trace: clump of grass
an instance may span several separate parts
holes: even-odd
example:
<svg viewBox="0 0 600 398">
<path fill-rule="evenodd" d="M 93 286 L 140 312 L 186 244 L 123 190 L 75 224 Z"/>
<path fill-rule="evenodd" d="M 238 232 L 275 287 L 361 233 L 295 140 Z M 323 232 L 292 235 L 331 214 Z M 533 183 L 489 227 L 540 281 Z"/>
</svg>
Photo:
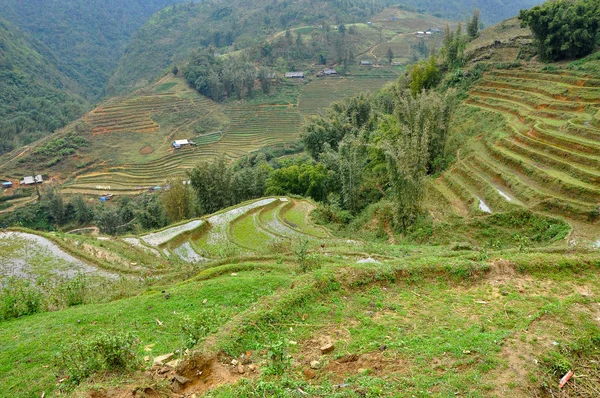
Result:
<svg viewBox="0 0 600 398">
<path fill-rule="evenodd" d="M 0 320 L 6 320 L 36 313 L 42 311 L 43 296 L 41 292 L 29 281 L 13 277 L 8 279 L 5 285 L 0 291 Z"/>
<path fill-rule="evenodd" d="M 122 372 L 134 369 L 139 366 L 140 362 L 137 353 L 138 339 L 136 335 L 131 332 L 122 332 L 106 331 L 100 333 L 92 339 L 81 339 L 63 348 L 57 356 L 56 361 L 57 366 L 65 377 L 64 385 L 66 389 L 72 388 L 96 373 L 101 372 Z"/>
</svg>

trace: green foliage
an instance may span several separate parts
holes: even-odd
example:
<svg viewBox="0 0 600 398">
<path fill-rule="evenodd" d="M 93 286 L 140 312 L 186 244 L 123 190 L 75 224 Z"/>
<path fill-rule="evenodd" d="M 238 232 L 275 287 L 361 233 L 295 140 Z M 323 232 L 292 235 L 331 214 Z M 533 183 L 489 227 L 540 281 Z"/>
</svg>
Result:
<svg viewBox="0 0 600 398">
<path fill-rule="evenodd" d="M 267 346 L 267 354 L 268 364 L 264 371 L 268 375 L 282 375 L 290 368 L 291 364 L 291 360 L 288 354 L 288 347 L 287 342 L 284 338 L 280 338 Z"/>
<path fill-rule="evenodd" d="M 76 149 L 87 146 L 89 145 L 89 141 L 84 137 L 73 132 L 70 132 L 66 135 L 52 140 L 41 146 L 36 147 L 34 153 L 37 155 L 41 155 L 45 157 L 50 157 L 57 156 L 60 158 L 74 154 Z"/>
<path fill-rule="evenodd" d="M 12 277 L 4 281 L 0 289 L 0 320 L 15 318 L 36 313 L 42 311 L 42 301 L 43 297 L 41 292 L 32 285 L 29 281 L 20 278 Z"/>
<path fill-rule="evenodd" d="M 56 365 L 67 377 L 65 383 L 67 387 L 75 386 L 94 374 L 101 371 L 120 372 L 133 369 L 139 366 L 139 359 L 137 355 L 138 340 L 136 335 L 131 332 L 102 331 L 91 339 L 85 338 L 63 347 L 56 359 Z"/>
<path fill-rule="evenodd" d="M 169 188 L 161 194 L 160 198 L 164 212 L 170 222 L 174 223 L 184 219 L 195 217 L 196 208 L 194 192 L 189 185 L 184 184 L 184 179 L 180 178 L 169 181 Z M 149 221 L 146 217 L 145 221 Z"/>
<path fill-rule="evenodd" d="M 127 43 L 136 30 L 147 21 L 150 16 L 162 8 L 175 2 L 171 0 L 135 0 L 124 2 L 117 0 L 104 0 L 100 3 L 82 0 L 53 2 L 51 6 L 41 8 L 36 0 L 5 0 L 0 3 L 0 15 L 41 42 L 35 46 L 45 53 L 46 62 L 50 62 L 67 76 L 76 81 L 90 99 L 102 95 L 109 78 L 123 53 Z"/>
<path fill-rule="evenodd" d="M 475 9 L 473 13 L 473 15 L 470 21 L 468 21 L 466 29 L 468 35 L 471 40 L 476 38 L 478 35 L 479 28 L 480 22 L 480 13 L 479 9 Z"/>
<path fill-rule="evenodd" d="M 411 93 L 415 96 L 423 90 L 427 90 L 433 88 L 439 83 L 441 75 L 434 56 L 431 56 L 428 61 L 422 61 L 412 66 L 409 72 L 410 76 L 410 86 Z"/>
<path fill-rule="evenodd" d="M 600 25 L 600 4 L 595 0 L 553 0 L 528 10 L 522 10 L 519 15 L 522 25 L 530 27 L 537 43 L 540 56 L 545 60 L 552 61 L 568 58 L 580 58 L 592 52 L 596 45 L 596 39 Z"/>
<path fill-rule="evenodd" d="M 218 323 L 217 318 L 216 320 L 217 314 L 213 309 L 205 309 L 198 314 L 193 316 L 186 315 L 182 318 L 180 326 L 180 333 L 182 341 L 182 345 L 184 349 L 192 349 L 207 336 L 215 331 L 215 327 Z"/>
</svg>

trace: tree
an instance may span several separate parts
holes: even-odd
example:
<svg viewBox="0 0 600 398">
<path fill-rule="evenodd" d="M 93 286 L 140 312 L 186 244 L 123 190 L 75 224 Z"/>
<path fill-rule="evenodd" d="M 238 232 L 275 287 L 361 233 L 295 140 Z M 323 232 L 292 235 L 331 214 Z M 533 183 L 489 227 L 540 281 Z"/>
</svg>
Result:
<svg viewBox="0 0 600 398">
<path fill-rule="evenodd" d="M 111 235 L 116 235 L 122 222 L 121 218 L 117 210 L 111 207 L 102 209 L 96 216 L 96 221 L 97 225 L 101 232 Z"/>
<path fill-rule="evenodd" d="M 473 13 L 472 19 L 467 23 L 467 32 L 469 36 L 470 39 L 473 39 L 477 37 L 479 29 L 480 19 L 480 13 L 479 9 L 475 9 Z"/>
<path fill-rule="evenodd" d="M 392 47 L 388 47 L 387 52 L 387 57 L 390 64 L 392 63 L 394 56 L 394 54 L 391 48 Z"/>
<path fill-rule="evenodd" d="M 62 194 L 58 190 L 57 188 L 53 187 L 46 190 L 42 198 L 41 204 L 46 210 L 52 222 L 58 225 L 62 225 L 66 222 L 67 216 L 65 210 L 65 206 Z"/>
<path fill-rule="evenodd" d="M 443 95 L 433 92 L 424 91 L 415 96 L 406 93 L 398 98 L 397 106 L 393 115 L 386 116 L 380 124 L 380 137 L 379 146 L 386 158 L 389 181 L 395 200 L 395 222 L 404 230 L 415 221 L 422 210 L 421 206 L 424 193 L 424 180 L 431 168 L 433 157 L 438 156 L 438 152 L 444 149 L 452 106 L 450 94 Z"/>
<path fill-rule="evenodd" d="M 161 194 L 160 199 L 165 213 L 170 222 L 175 222 L 195 216 L 195 209 L 193 193 L 187 184 L 184 184 L 184 180 L 180 178 L 169 181 L 169 188 Z"/>
<path fill-rule="evenodd" d="M 545 60 L 552 61 L 568 58 L 575 58 L 582 57 L 592 52 L 595 47 L 600 21 L 600 5 L 597 0 L 554 0 L 520 12 L 519 18 L 523 27 L 528 26 L 531 30 L 536 41 L 540 57 Z"/>
<path fill-rule="evenodd" d="M 201 211 L 205 214 L 212 213 L 229 206 L 233 204 L 233 193 L 231 187 L 232 171 L 230 166 L 228 165 L 224 156 L 213 162 L 200 162 L 189 174 L 192 187 L 194 188 L 196 195 L 197 201 Z"/>
<path fill-rule="evenodd" d="M 94 213 L 92 208 L 86 203 L 82 195 L 77 195 L 72 199 L 71 203 L 73 207 L 75 214 L 75 218 L 78 223 L 82 224 L 86 224 L 92 221 L 94 217 Z"/>
<path fill-rule="evenodd" d="M 435 57 L 431 55 L 429 61 L 422 61 L 412 66 L 409 72 L 410 79 L 410 83 L 409 85 L 412 95 L 415 96 L 423 90 L 426 89 L 430 89 L 436 86 L 440 79 L 440 72 L 435 62 Z"/>
</svg>

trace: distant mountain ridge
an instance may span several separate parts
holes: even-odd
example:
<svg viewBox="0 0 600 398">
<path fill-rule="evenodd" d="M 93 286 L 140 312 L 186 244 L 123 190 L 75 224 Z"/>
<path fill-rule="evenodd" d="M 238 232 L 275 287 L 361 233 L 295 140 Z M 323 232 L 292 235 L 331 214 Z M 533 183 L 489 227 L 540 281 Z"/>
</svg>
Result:
<svg viewBox="0 0 600 398">
<path fill-rule="evenodd" d="M 107 81 L 122 54 L 124 49 L 132 34 L 153 14 L 164 7 L 175 3 L 180 0 L 74 0 L 70 1 L 58 0 L 0 0 L 0 15 L 7 20 L 46 46 L 53 54 L 55 59 L 59 59 L 57 67 L 62 73 L 76 81 L 85 89 L 87 98 L 97 98 L 102 95 Z"/>
<path fill-rule="evenodd" d="M 84 90 L 78 83 L 61 72 L 57 66 L 58 62 L 47 47 L 12 25 L 0 18 L 0 154 L 33 141 L 65 125 L 85 112 L 89 105 L 83 97 Z"/>
</svg>

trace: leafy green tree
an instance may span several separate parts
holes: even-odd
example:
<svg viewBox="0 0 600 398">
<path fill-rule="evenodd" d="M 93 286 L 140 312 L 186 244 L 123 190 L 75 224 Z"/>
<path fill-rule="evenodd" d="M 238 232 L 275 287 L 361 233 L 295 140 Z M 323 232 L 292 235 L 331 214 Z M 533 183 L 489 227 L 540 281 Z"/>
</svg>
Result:
<svg viewBox="0 0 600 398">
<path fill-rule="evenodd" d="M 117 209 L 110 207 L 105 207 L 96 214 L 96 223 L 101 232 L 111 235 L 115 235 L 119 232 L 119 228 L 122 224 L 122 220 Z"/>
<path fill-rule="evenodd" d="M 435 57 L 432 56 L 428 61 L 422 61 L 412 66 L 409 72 L 410 80 L 409 86 L 413 97 L 425 89 L 430 89 L 436 86 L 439 82 L 441 75 L 439 69 L 436 64 Z"/>
<path fill-rule="evenodd" d="M 190 179 L 192 187 L 195 191 L 197 200 L 200 208 L 204 214 L 216 212 L 221 209 L 233 205 L 233 193 L 231 188 L 232 172 L 231 167 L 228 165 L 224 156 L 214 162 L 200 162 L 190 173 Z"/>
<path fill-rule="evenodd" d="M 477 37 L 479 31 L 480 19 L 480 13 L 479 9 L 475 9 L 473 13 L 473 15 L 470 21 L 468 21 L 467 26 L 467 33 L 470 39 L 473 39 Z"/>
<path fill-rule="evenodd" d="M 47 212 L 52 222 L 57 225 L 62 225 L 67 221 L 67 216 L 65 210 L 65 205 L 64 200 L 62 195 L 57 188 L 53 187 L 44 191 L 41 202 L 42 206 L 47 209 Z"/>
<path fill-rule="evenodd" d="M 538 47 L 540 57 L 545 60 L 552 61 L 568 58 L 579 58 L 591 53 L 595 47 L 600 21 L 600 3 L 596 0 L 552 0 L 528 10 L 522 10 L 519 15 L 522 26 L 527 26 L 531 29 Z"/>
<path fill-rule="evenodd" d="M 177 222 L 181 220 L 193 217 L 195 214 L 195 200 L 192 189 L 185 182 L 182 178 L 172 179 L 168 184 L 169 188 L 161 194 L 160 198 L 165 214 L 170 222 Z"/>
<path fill-rule="evenodd" d="M 156 229 L 164 227 L 168 224 L 168 219 L 165 213 L 165 210 L 158 195 L 151 194 L 147 194 L 142 196 L 139 200 L 138 208 L 136 212 L 136 219 L 141 228 L 146 229 Z"/>
<path fill-rule="evenodd" d="M 92 221 L 94 217 L 94 212 L 92 208 L 86 203 L 82 195 L 77 195 L 72 199 L 71 203 L 73 207 L 76 221 L 80 224 L 86 224 Z"/>
<path fill-rule="evenodd" d="M 381 123 L 379 132 L 380 136 L 379 145 L 386 159 L 390 186 L 395 199 L 395 220 L 398 226 L 403 230 L 413 223 L 422 211 L 422 201 L 424 193 L 424 180 L 431 167 L 432 157 L 445 147 L 445 142 L 436 142 L 446 140 L 450 111 L 452 104 L 448 94 L 443 96 L 434 92 L 423 91 L 415 96 L 405 94 L 399 98 L 396 109 L 393 115 L 386 116 Z"/>
</svg>

